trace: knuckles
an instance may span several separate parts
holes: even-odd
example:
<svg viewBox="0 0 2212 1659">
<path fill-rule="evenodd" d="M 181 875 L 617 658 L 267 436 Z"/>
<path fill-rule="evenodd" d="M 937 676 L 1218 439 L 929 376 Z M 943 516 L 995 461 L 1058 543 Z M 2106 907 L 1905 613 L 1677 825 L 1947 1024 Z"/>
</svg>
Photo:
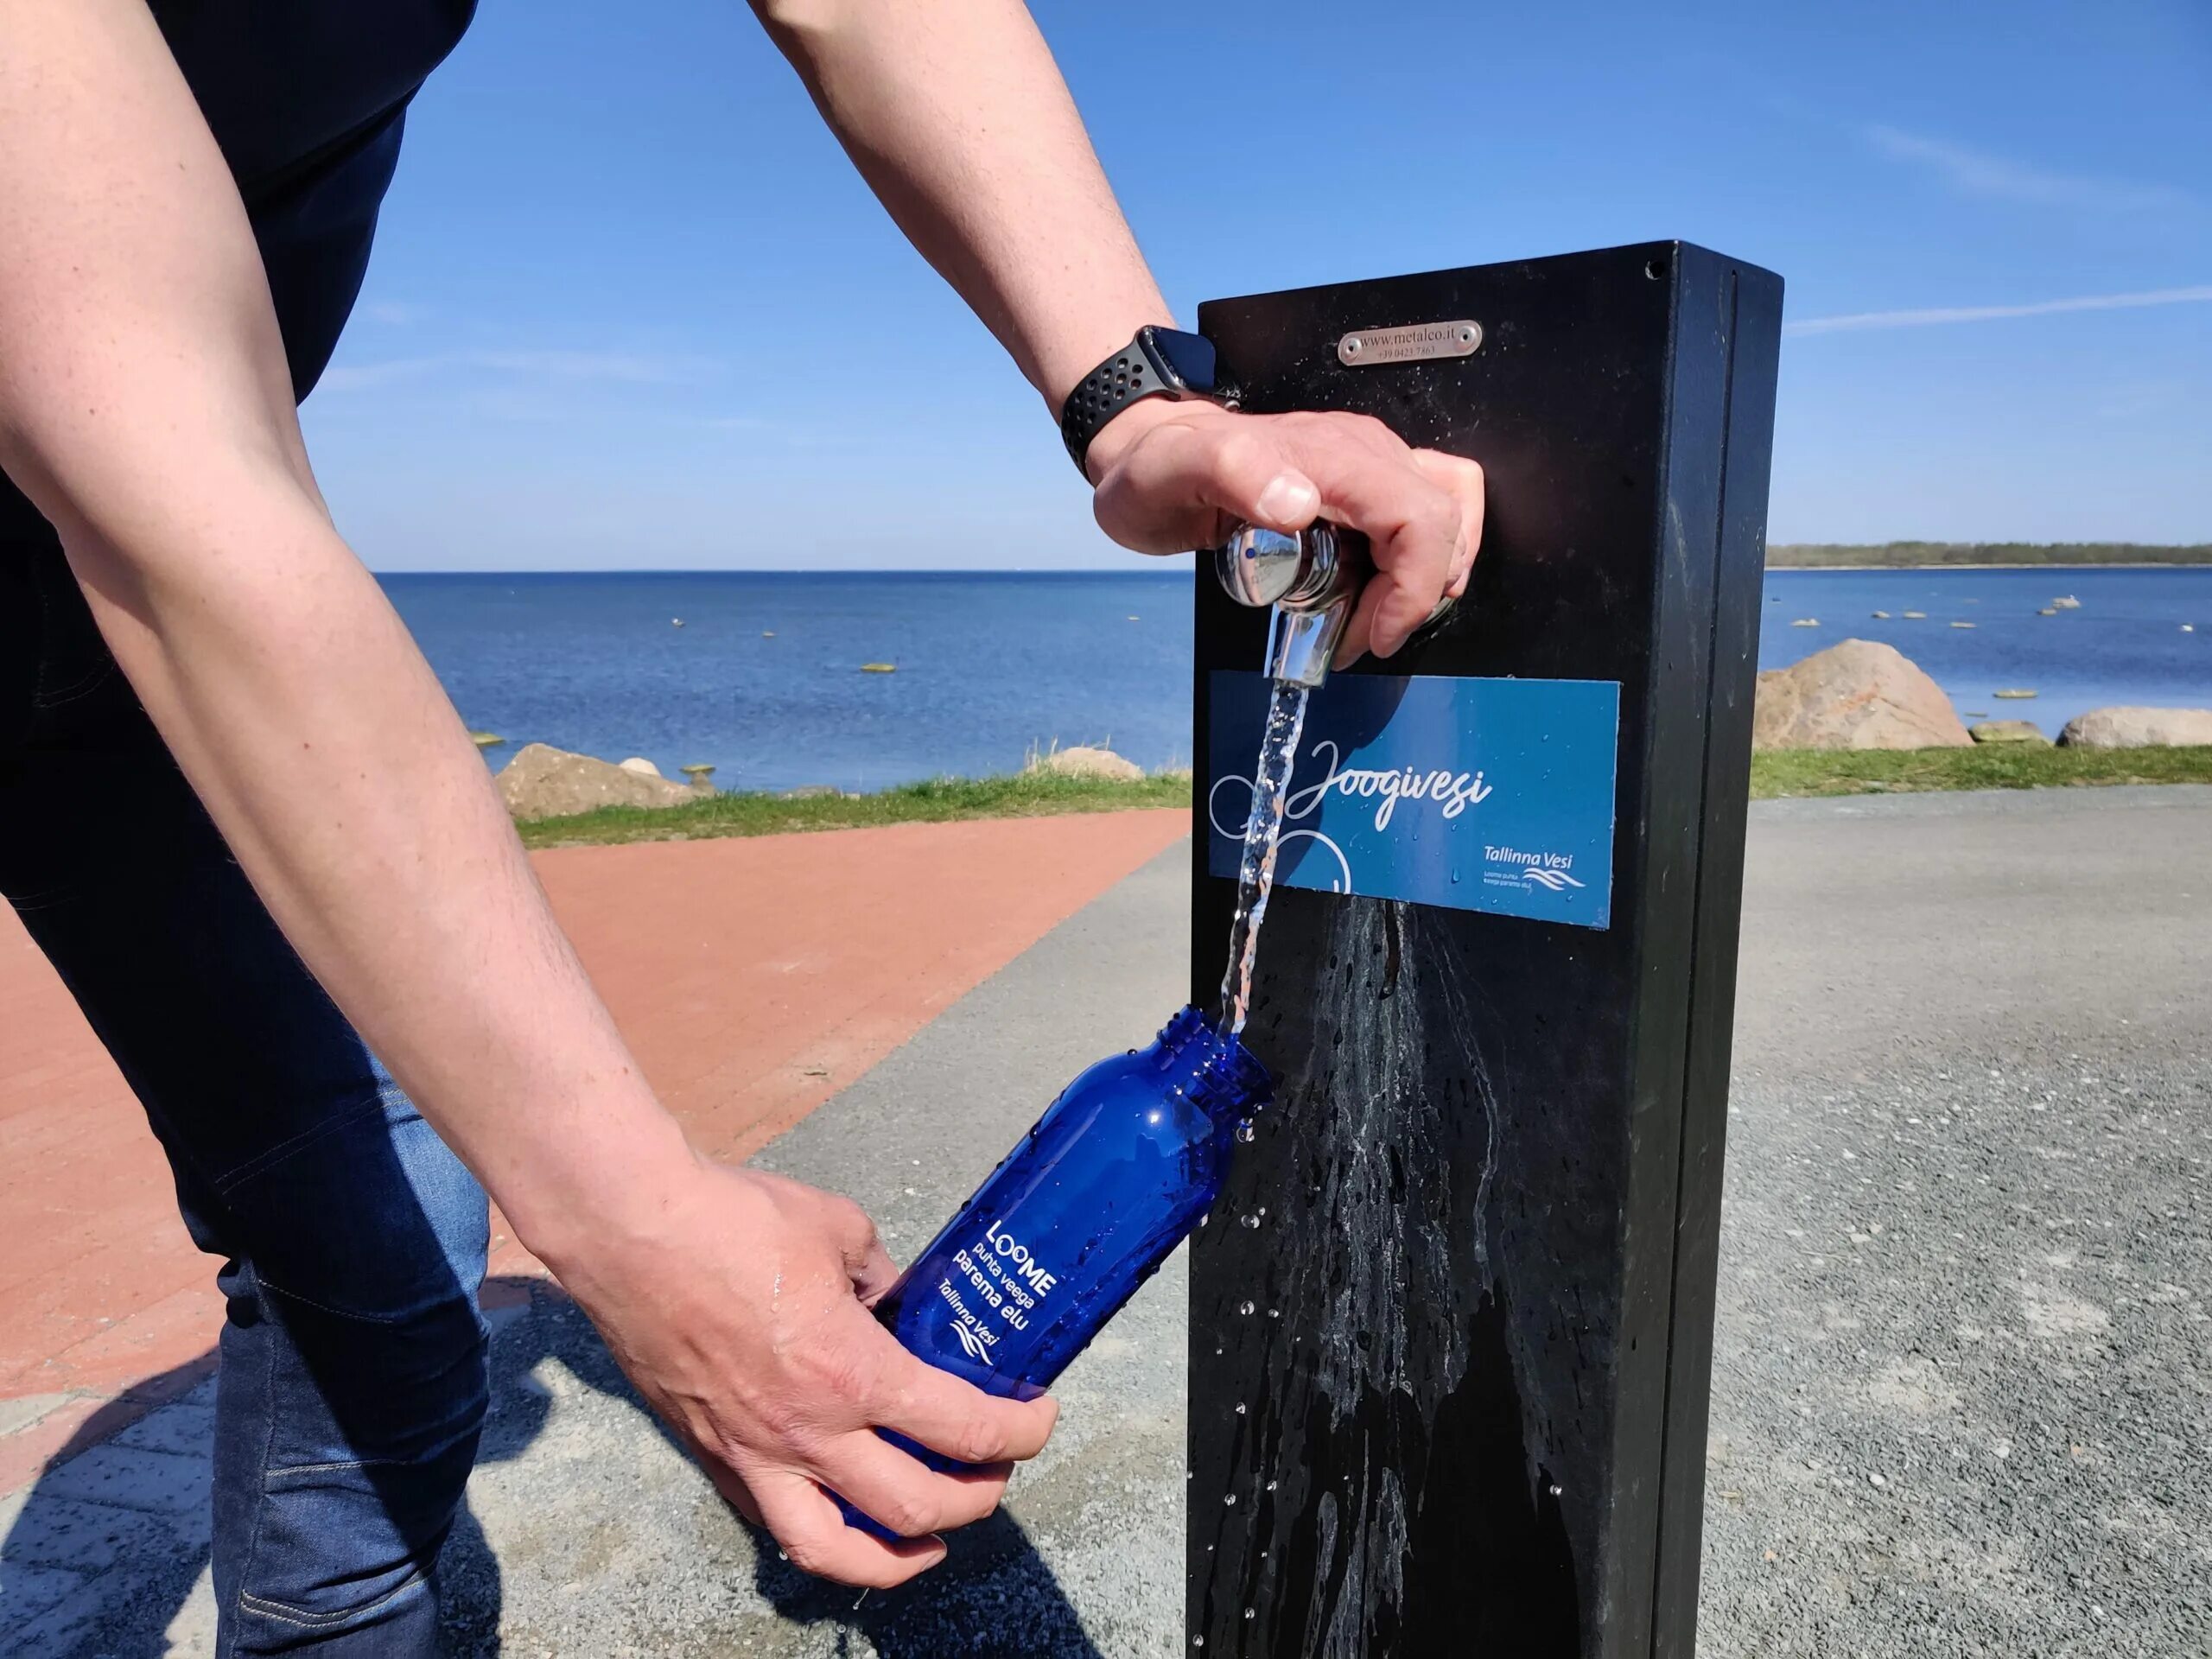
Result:
<svg viewBox="0 0 2212 1659">
<path fill-rule="evenodd" d="M 919 1493 L 901 1491 L 869 1507 L 873 1518 L 898 1535 L 909 1538 L 926 1536 L 945 1523 L 938 1507 Z"/>
</svg>

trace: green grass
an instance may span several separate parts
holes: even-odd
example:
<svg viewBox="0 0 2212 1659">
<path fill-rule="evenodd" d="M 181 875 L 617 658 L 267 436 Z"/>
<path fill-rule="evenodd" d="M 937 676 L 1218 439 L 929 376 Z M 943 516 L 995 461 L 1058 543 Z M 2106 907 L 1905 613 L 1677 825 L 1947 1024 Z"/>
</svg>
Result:
<svg viewBox="0 0 2212 1659">
<path fill-rule="evenodd" d="M 753 836 L 906 823 L 1058 815 L 1159 807 L 1187 808 L 1192 798 L 1188 776 L 1172 773 L 1127 783 L 1067 778 L 1043 772 L 977 779 L 941 779 L 857 796 L 790 799 L 777 795 L 732 792 L 664 809 L 613 807 L 576 816 L 524 822 L 518 826 L 526 846 L 537 847 Z"/>
<path fill-rule="evenodd" d="M 2212 747 L 2153 747 L 2119 750 L 2060 748 L 2024 744 L 1993 744 L 1964 748 L 1883 751 L 1783 750 L 1753 754 L 1751 791 L 1754 798 L 1936 791 L 2015 789 L 2130 784 L 2212 783 Z"/>
<path fill-rule="evenodd" d="M 1033 772 L 978 779 L 942 779 L 858 796 L 791 799 L 770 794 L 728 793 L 667 809 L 607 808 L 585 815 L 526 822 L 518 826 L 525 844 L 533 848 L 753 836 L 906 823 L 1058 815 L 1147 808 L 1187 808 L 1192 799 L 1190 779 L 1177 773 L 1120 784 Z M 1983 744 L 1970 749 L 1760 752 L 1752 757 L 1751 792 L 1753 798 L 2129 784 L 2212 783 L 2212 747 L 2101 751 Z"/>
</svg>

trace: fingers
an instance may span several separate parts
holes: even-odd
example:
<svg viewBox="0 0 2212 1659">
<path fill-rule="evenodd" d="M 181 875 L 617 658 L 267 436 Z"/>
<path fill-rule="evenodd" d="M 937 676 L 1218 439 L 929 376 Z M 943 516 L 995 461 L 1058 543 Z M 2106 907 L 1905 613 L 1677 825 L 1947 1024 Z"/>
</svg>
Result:
<svg viewBox="0 0 2212 1659">
<path fill-rule="evenodd" d="M 830 1205 L 838 1243 L 856 1296 L 863 1305 L 871 1307 L 895 1284 L 899 1270 L 889 1255 L 871 1218 L 858 1205 L 840 1198 L 831 1198 Z"/>
<path fill-rule="evenodd" d="M 959 1378 L 917 1360 L 899 1350 L 905 1364 L 895 1364 L 887 1376 L 887 1388 L 874 1415 L 877 1425 L 906 1435 L 936 1452 L 969 1464 L 987 1465 L 1033 1459 L 1043 1449 L 1057 1421 L 1058 1404 L 1048 1396 L 1024 1402 L 989 1395 Z"/>
<path fill-rule="evenodd" d="M 813 1461 L 819 1480 L 881 1526 L 903 1537 L 921 1538 L 973 1523 L 990 1515 L 1003 1497 L 1012 1465 L 1001 1463 L 956 1471 L 941 1471 L 872 1431 L 843 1435 L 823 1447 Z"/>
<path fill-rule="evenodd" d="M 1465 593 L 1479 541 L 1484 508 L 1484 480 L 1481 467 L 1471 460 L 1433 451 L 1406 450 L 1404 460 L 1433 496 L 1419 503 L 1421 518 L 1409 521 L 1399 534 L 1388 537 L 1347 514 L 1344 521 L 1369 531 L 1376 569 L 1346 626 L 1337 656 L 1338 665 L 1348 664 L 1370 651 L 1386 658 L 1431 618 L 1445 597 L 1458 598 Z"/>
<path fill-rule="evenodd" d="M 1470 459 L 1432 450 L 1413 450 L 1412 460 L 1424 474 L 1453 497 L 1461 515 L 1462 537 L 1459 557 L 1444 591 L 1455 599 L 1464 594 L 1480 543 L 1486 504 L 1484 474 L 1480 465 Z"/>
<path fill-rule="evenodd" d="M 791 1562 L 804 1572 L 857 1586 L 888 1589 L 935 1566 L 947 1553 L 944 1541 L 931 1536 L 887 1541 L 848 1524 L 835 1503 L 814 1481 L 796 1474 L 779 1473 L 759 1477 L 751 1483 L 762 1519 Z"/>
<path fill-rule="evenodd" d="M 1161 423 L 1141 437 L 1101 484 L 1093 505 L 1099 522 L 1110 536 L 1139 551 L 1167 552 L 1214 546 L 1225 538 L 1232 522 L 1242 521 L 1289 532 L 1302 529 L 1320 513 L 1323 497 L 1314 482 L 1286 453 L 1269 420 L 1227 416 L 1217 410 L 1212 416 Z"/>
<path fill-rule="evenodd" d="M 1236 520 L 1294 533 L 1321 516 L 1367 534 L 1377 571 L 1348 626 L 1338 660 L 1347 662 L 1367 651 L 1390 656 L 1431 615 L 1445 595 L 1463 593 L 1481 531 L 1484 505 L 1482 469 L 1465 458 L 1414 449 L 1372 417 L 1338 412 L 1249 416 L 1201 404 L 1160 419 L 1125 449 L 1099 486 L 1094 506 L 1101 526 L 1124 544 L 1148 553 L 1217 546 Z"/>
</svg>

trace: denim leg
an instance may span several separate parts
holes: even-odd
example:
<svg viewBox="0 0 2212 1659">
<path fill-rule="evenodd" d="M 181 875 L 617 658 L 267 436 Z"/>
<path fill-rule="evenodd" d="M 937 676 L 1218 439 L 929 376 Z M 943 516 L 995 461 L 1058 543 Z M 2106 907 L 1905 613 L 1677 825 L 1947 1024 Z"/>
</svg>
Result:
<svg viewBox="0 0 2212 1659">
<path fill-rule="evenodd" d="M 187 1225 L 202 1248 L 228 1259 L 218 1279 L 228 1300 L 218 1399 L 214 1554 L 221 1655 L 425 1656 L 436 1652 L 435 1558 L 462 1497 L 486 1402 L 486 1334 L 474 1303 L 487 1246 L 484 1193 L 373 1059 L 270 918 L 118 676 L 53 676 L 24 744 L 0 760 L 0 884 L 133 1086 L 169 1159 Z"/>
<path fill-rule="evenodd" d="M 364 1109 L 339 1114 L 328 1131 L 253 1166 L 221 1187 L 229 1208 L 254 1214 L 257 1249 L 228 1263 L 219 1281 L 228 1300 L 217 1402 L 215 1583 L 225 1656 L 310 1652 L 365 1659 L 437 1652 L 435 1567 L 474 1462 L 487 1398 L 484 1329 L 474 1300 L 486 1252 L 486 1208 L 480 1189 L 398 1090 L 386 1082 Z"/>
</svg>

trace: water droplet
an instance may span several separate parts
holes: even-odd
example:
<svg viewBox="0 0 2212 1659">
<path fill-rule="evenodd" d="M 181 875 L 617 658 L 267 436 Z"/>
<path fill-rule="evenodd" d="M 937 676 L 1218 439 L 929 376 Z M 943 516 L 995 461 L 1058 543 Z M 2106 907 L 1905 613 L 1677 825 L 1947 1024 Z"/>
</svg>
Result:
<svg viewBox="0 0 2212 1659">
<path fill-rule="evenodd" d="M 1561 1495 L 1563 1491 L 1563 1486 L 1554 1484 L 1550 1485 L 1549 1490 L 1550 1495 L 1556 1497 Z"/>
<path fill-rule="evenodd" d="M 1203 1648 L 1205 1643 L 1205 1637 L 1202 1635 L 1193 1637 L 1193 1647 Z"/>
<path fill-rule="evenodd" d="M 1268 1318 L 1279 1319 L 1281 1316 L 1281 1310 L 1277 1308 L 1270 1308 L 1268 1312 Z"/>
<path fill-rule="evenodd" d="M 1266 1483 L 1265 1490 L 1270 1492 L 1276 1491 L 1278 1487 L 1278 1481 L 1271 1479 Z"/>
<path fill-rule="evenodd" d="M 1235 1493 L 1224 1494 L 1224 1501 L 1225 1507 L 1234 1507 L 1236 1502 Z"/>
<path fill-rule="evenodd" d="M 1245 1402 L 1238 1402 L 1235 1407 L 1235 1414 L 1240 1415 L 1247 1415 L 1247 1407 Z"/>
<path fill-rule="evenodd" d="M 1450 874 L 1450 879 L 1452 883 L 1459 883 L 1461 878 L 1459 871 L 1454 868 Z"/>
<path fill-rule="evenodd" d="M 1238 1312 L 1244 1316 L 1249 1316 L 1255 1312 L 1255 1305 L 1253 1301 L 1248 1300 L 1240 1303 Z"/>
<path fill-rule="evenodd" d="M 1268 1213 L 1266 1205 L 1258 1205 L 1255 1212 L 1260 1217 L 1264 1217 Z"/>
<path fill-rule="evenodd" d="M 1257 1229 L 1261 1224 L 1259 1217 L 1255 1214 L 1248 1214 L 1241 1218 L 1241 1224 L 1248 1229 Z"/>
<path fill-rule="evenodd" d="M 1255 1141 L 1256 1132 L 1255 1128 L 1249 1120 L 1239 1124 L 1236 1131 L 1236 1138 L 1240 1143 L 1249 1144 Z"/>
<path fill-rule="evenodd" d="M 1250 1620 L 1255 1618 L 1255 1609 L 1248 1606 L 1243 1611 L 1243 1616 L 1244 1619 Z"/>
</svg>

